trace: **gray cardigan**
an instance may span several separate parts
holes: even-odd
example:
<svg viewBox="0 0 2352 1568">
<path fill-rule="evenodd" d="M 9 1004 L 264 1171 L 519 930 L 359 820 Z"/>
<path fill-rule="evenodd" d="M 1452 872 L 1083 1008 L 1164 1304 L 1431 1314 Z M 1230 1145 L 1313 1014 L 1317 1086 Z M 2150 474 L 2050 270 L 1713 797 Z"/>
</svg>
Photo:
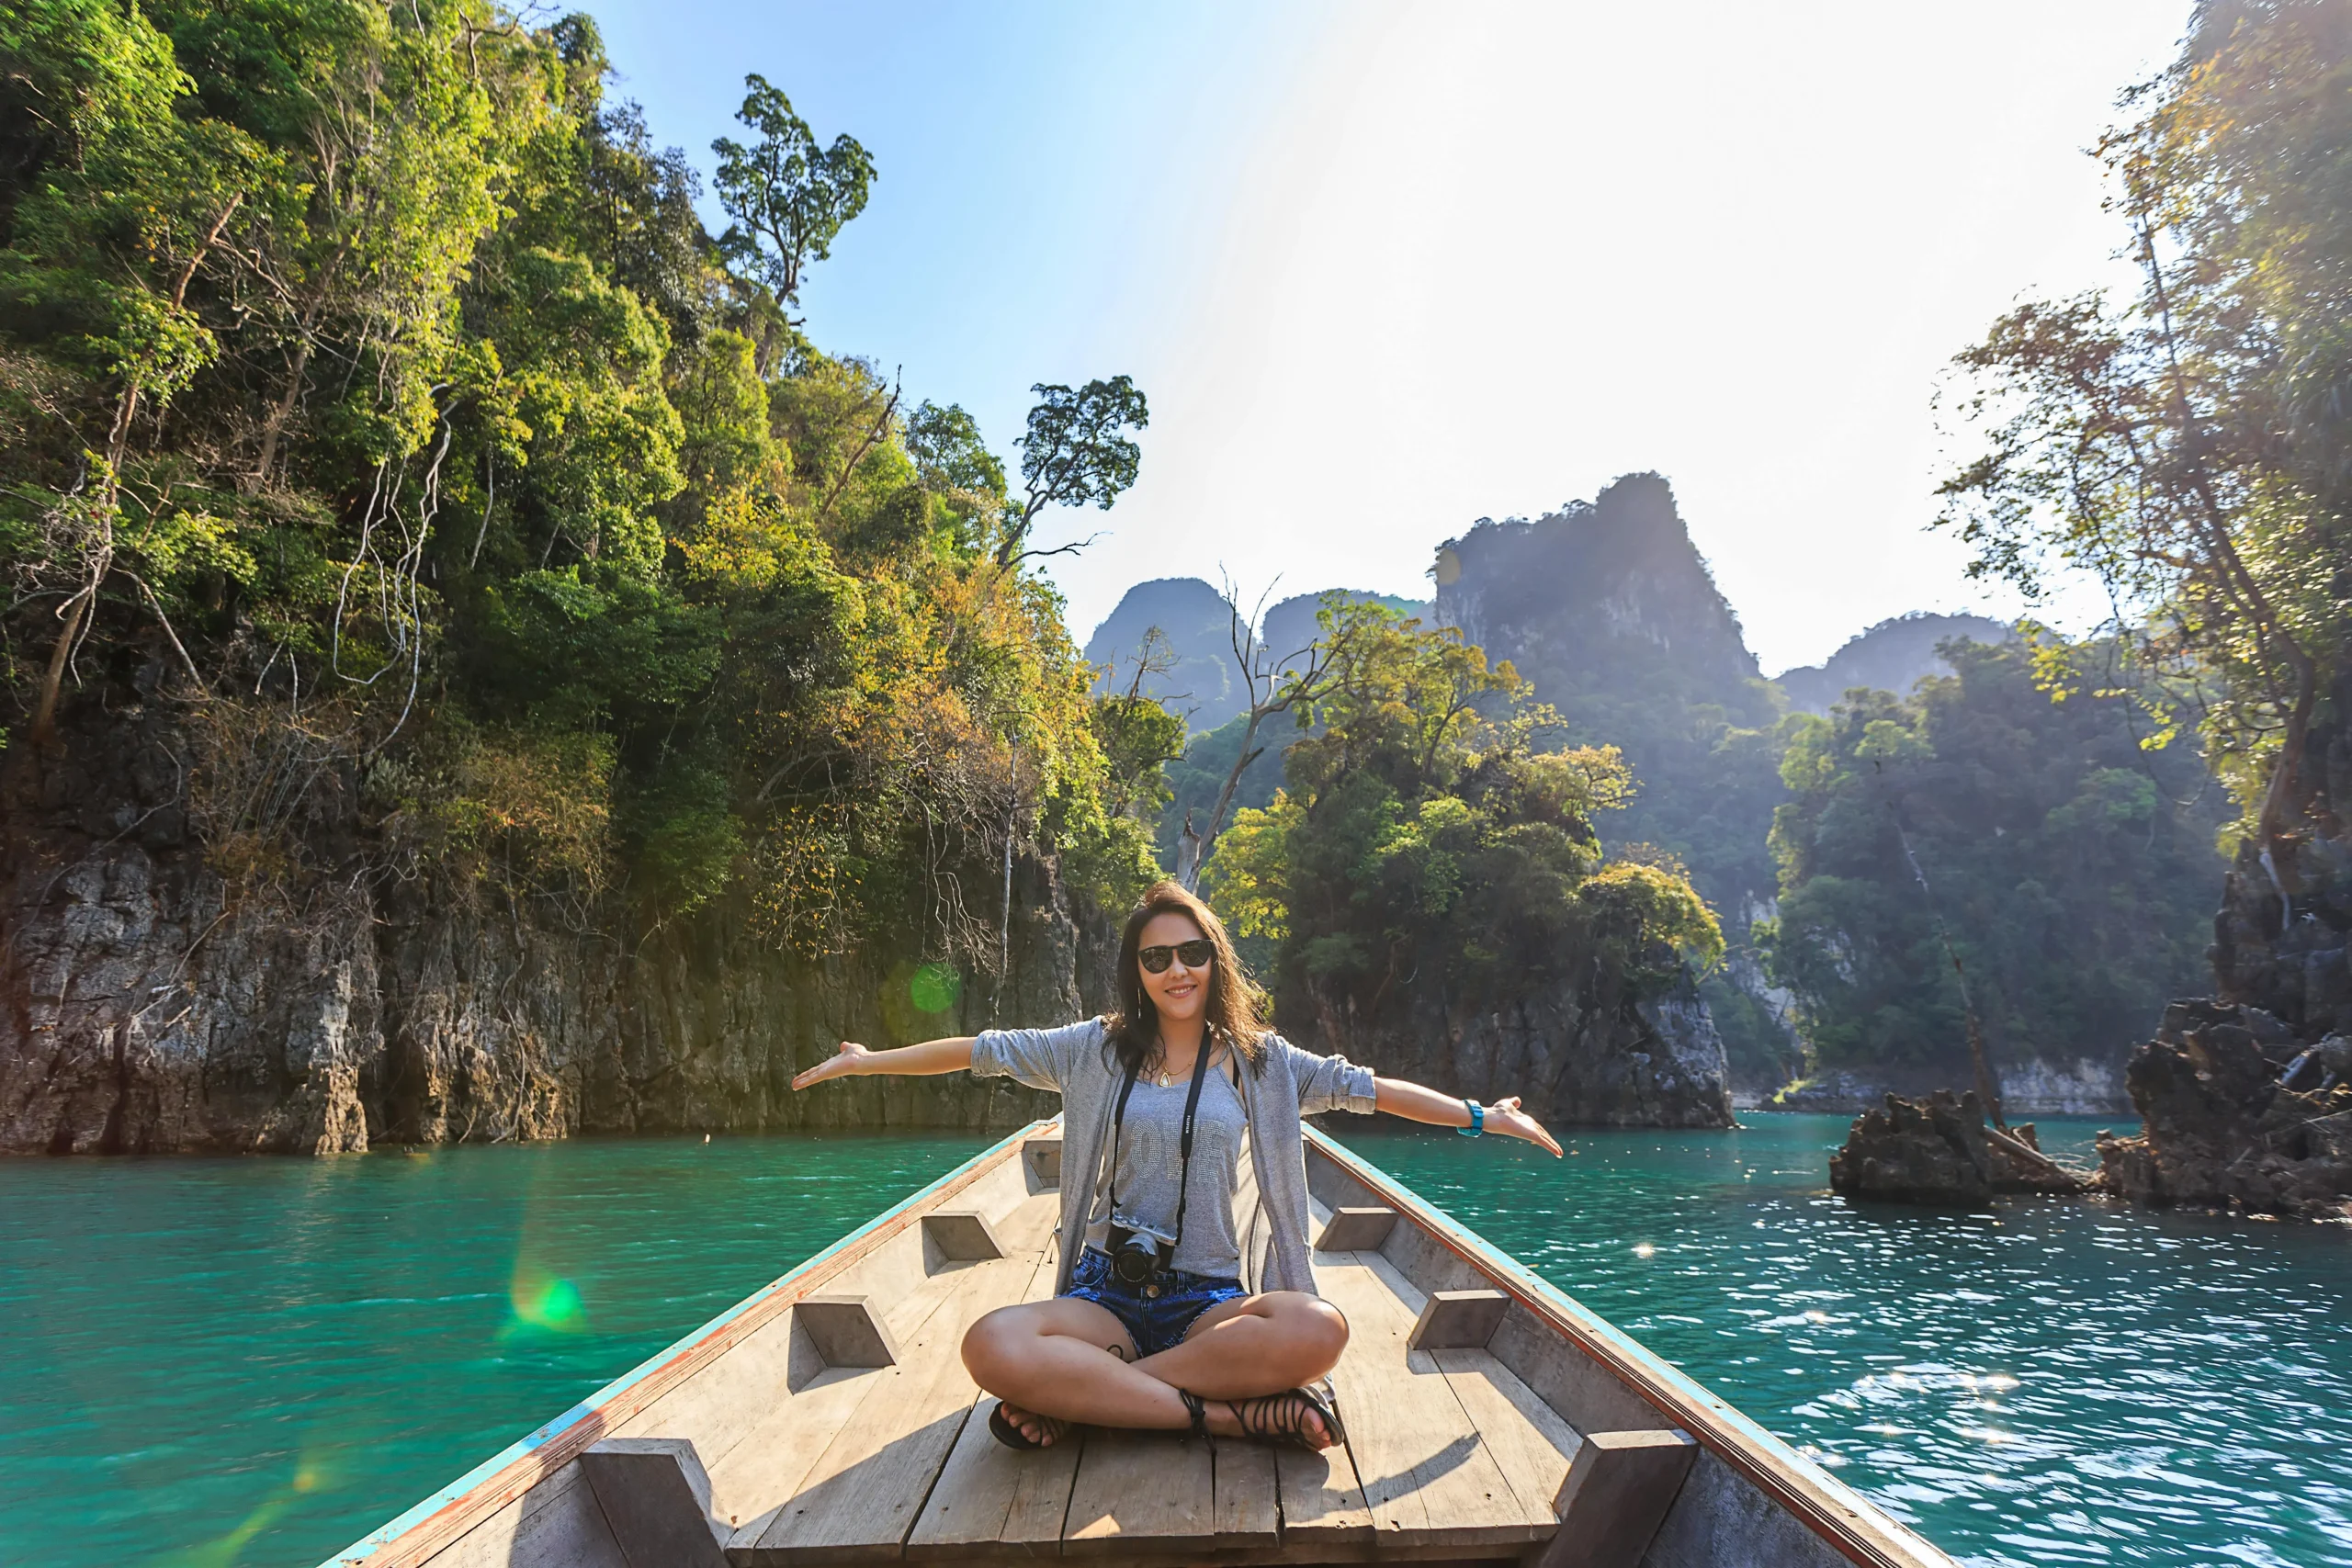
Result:
<svg viewBox="0 0 2352 1568">
<path fill-rule="evenodd" d="M 1268 1033 L 1262 1072 L 1243 1064 L 1238 1076 L 1250 1129 L 1235 1210 L 1248 1288 L 1314 1292 L 1307 1244 L 1309 1215 L 1301 1117 L 1339 1109 L 1368 1114 L 1376 1109 L 1374 1074 L 1339 1056 L 1320 1057 Z M 1067 1288 L 1103 1160 L 1121 1076 L 1106 1042 L 1105 1023 L 1099 1018 L 1054 1030 L 1007 1030 L 984 1032 L 976 1039 L 970 1070 L 978 1076 L 1008 1076 L 1030 1088 L 1057 1091 L 1064 1100 L 1058 1292 Z"/>
</svg>

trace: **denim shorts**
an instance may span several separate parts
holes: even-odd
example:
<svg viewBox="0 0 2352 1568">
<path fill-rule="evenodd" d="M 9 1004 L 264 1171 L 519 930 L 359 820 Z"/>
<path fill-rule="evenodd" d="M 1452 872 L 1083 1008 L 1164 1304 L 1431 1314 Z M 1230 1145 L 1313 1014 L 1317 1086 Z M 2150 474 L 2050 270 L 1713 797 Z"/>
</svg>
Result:
<svg viewBox="0 0 2352 1568">
<path fill-rule="evenodd" d="M 1064 1295 L 1094 1303 L 1110 1311 L 1125 1326 L 1142 1356 L 1155 1355 L 1178 1344 L 1203 1313 L 1221 1303 L 1249 1294 L 1238 1279 L 1204 1276 L 1173 1269 L 1165 1270 L 1156 1286 L 1129 1285 L 1113 1274 L 1110 1257 L 1101 1249 L 1090 1247 L 1081 1253 Z"/>
</svg>

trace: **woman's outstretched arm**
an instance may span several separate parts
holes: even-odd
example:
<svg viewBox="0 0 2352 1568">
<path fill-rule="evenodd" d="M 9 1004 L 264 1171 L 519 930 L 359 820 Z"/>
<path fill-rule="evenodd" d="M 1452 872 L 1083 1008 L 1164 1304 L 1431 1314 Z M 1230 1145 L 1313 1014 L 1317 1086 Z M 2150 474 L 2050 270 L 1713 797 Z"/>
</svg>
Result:
<svg viewBox="0 0 2352 1568">
<path fill-rule="evenodd" d="M 842 1042 L 837 1055 L 797 1075 L 790 1087 L 799 1091 L 831 1078 L 851 1076 L 928 1076 L 969 1069 L 976 1037 L 963 1036 L 938 1039 L 902 1048 L 873 1051 L 855 1042 Z"/>
<path fill-rule="evenodd" d="M 1376 1077 L 1377 1111 L 1424 1123 L 1458 1128 L 1469 1127 L 1473 1120 L 1466 1100 L 1408 1081 Z M 1562 1148 L 1539 1122 L 1521 1110 L 1520 1098 L 1514 1095 L 1484 1107 L 1484 1127 L 1488 1132 L 1527 1139 L 1559 1157 Z"/>
</svg>

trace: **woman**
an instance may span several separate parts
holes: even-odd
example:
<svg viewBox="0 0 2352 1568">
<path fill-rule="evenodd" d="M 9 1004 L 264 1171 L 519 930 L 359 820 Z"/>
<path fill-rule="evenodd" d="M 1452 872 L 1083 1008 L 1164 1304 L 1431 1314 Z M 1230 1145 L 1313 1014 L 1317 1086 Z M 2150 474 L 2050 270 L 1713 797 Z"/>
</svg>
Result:
<svg viewBox="0 0 2352 1568">
<path fill-rule="evenodd" d="M 1117 965 L 1119 1012 L 1061 1029 L 993 1031 L 876 1053 L 853 1042 L 793 1081 L 797 1090 L 842 1076 L 971 1071 L 1061 1093 L 1065 1109 L 1058 1293 L 1053 1300 L 997 1309 L 972 1325 L 961 1349 L 974 1381 L 1001 1400 L 990 1424 L 999 1439 L 1020 1449 L 1050 1446 L 1076 1424 L 1261 1437 L 1321 1450 L 1344 1436 L 1325 1380 L 1347 1342 L 1345 1318 L 1313 1292 L 1301 1116 L 1341 1108 L 1525 1138 L 1559 1156 L 1559 1145 L 1512 1096 L 1488 1108 L 1302 1050 L 1263 1029 L 1226 930 L 1206 905 L 1173 881 L 1151 887 L 1125 924 Z M 1255 1171 L 1258 1200 L 1236 1229 L 1244 1156 Z M 1253 1291 L 1241 1280 L 1245 1256 L 1264 1261 L 1267 1289 Z"/>
</svg>

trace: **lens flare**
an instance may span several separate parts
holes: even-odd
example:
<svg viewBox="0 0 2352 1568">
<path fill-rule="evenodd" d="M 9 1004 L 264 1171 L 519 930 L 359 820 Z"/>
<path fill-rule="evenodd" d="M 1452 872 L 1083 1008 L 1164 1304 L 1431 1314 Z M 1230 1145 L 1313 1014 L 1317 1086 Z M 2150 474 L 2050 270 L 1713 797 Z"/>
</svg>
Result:
<svg viewBox="0 0 2352 1568">
<path fill-rule="evenodd" d="M 960 974 L 954 966 L 941 963 L 929 963 L 916 969 L 910 982 L 909 991 L 910 1003 L 918 1011 L 934 1014 L 947 1011 L 955 1006 L 960 995 L 962 982 Z"/>
<path fill-rule="evenodd" d="M 232 1568 L 245 1561 L 244 1550 L 279 1520 L 301 1495 L 333 1486 L 340 1482 L 339 1467 L 331 1454 L 307 1450 L 298 1456 L 291 1480 L 270 1494 L 233 1529 L 215 1540 L 169 1554 L 158 1561 L 161 1568 Z"/>
<path fill-rule="evenodd" d="M 513 1315 L 508 1331 L 528 1328 L 556 1333 L 579 1333 L 586 1328 L 582 1298 L 577 1287 L 571 1280 L 550 1275 L 526 1265 L 518 1265 L 509 1293 Z"/>
</svg>

